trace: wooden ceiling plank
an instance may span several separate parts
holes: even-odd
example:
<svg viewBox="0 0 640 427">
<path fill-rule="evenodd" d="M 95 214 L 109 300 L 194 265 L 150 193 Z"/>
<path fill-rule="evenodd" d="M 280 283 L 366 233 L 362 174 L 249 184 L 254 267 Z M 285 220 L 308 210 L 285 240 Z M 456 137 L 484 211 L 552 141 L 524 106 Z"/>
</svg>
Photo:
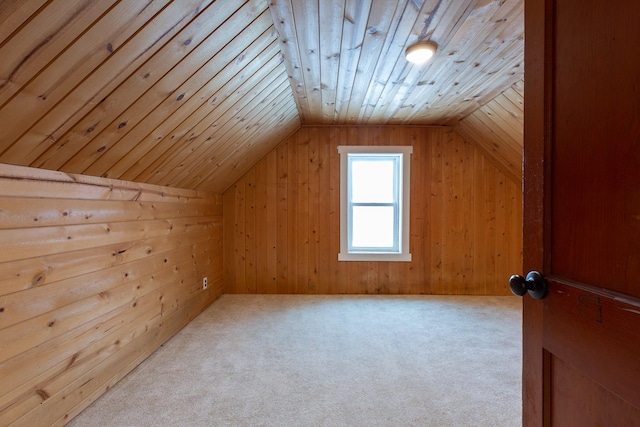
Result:
<svg viewBox="0 0 640 427">
<path fill-rule="evenodd" d="M 507 3 L 503 0 L 481 0 L 474 4 L 470 2 L 471 11 L 464 21 L 461 21 L 459 26 L 453 28 L 447 40 L 447 55 L 455 58 L 461 53 L 469 52 L 476 50 L 479 44 L 483 43 L 487 40 L 486 36 L 487 28 L 490 28 L 502 20 L 501 16 L 507 8 Z M 463 56 L 462 60 L 466 59 Z"/>
<path fill-rule="evenodd" d="M 251 101 L 241 100 L 231 109 L 218 119 L 216 128 L 213 132 L 209 131 L 198 139 L 201 141 L 195 149 L 183 150 L 187 155 L 177 166 L 171 169 L 164 182 L 170 182 L 176 185 L 182 179 L 189 176 L 192 171 L 197 171 L 200 165 L 206 162 L 210 163 L 216 161 L 215 154 L 219 150 L 224 151 L 230 145 L 229 141 L 234 132 L 259 120 L 261 110 L 276 97 L 282 93 L 288 94 L 287 90 L 289 86 L 286 74 L 276 70 L 251 91 L 256 94 L 250 97 Z M 203 137 L 208 134 L 207 138 Z"/>
<path fill-rule="evenodd" d="M 163 182 L 161 178 L 169 174 L 175 173 L 181 162 L 203 144 L 213 144 L 212 140 L 218 136 L 220 130 L 242 107 L 252 103 L 259 102 L 258 93 L 279 77 L 286 78 L 286 74 L 280 65 L 279 56 L 274 56 L 271 61 L 264 66 L 256 73 L 250 75 L 248 79 L 237 84 L 235 90 L 229 91 L 227 96 L 219 97 L 220 101 L 213 106 L 205 105 L 206 115 L 196 115 L 200 120 L 171 147 L 163 156 L 161 167 L 152 170 L 148 168 L 144 171 L 145 177 L 136 178 L 148 182 Z"/>
<path fill-rule="evenodd" d="M 403 51 L 398 58 L 396 67 L 392 73 L 392 77 L 382 92 L 383 103 L 376 106 L 371 113 L 374 123 L 401 123 L 405 120 L 392 120 L 399 110 L 401 116 L 414 107 L 405 101 L 406 97 L 416 91 L 416 87 L 421 85 L 420 76 L 436 62 L 435 58 L 425 65 L 414 65 L 407 62 Z M 407 40 L 405 47 L 418 39 L 424 32 L 428 39 L 434 40 L 441 45 L 446 45 L 450 33 L 463 22 L 465 17 L 469 14 L 473 4 L 476 0 L 464 0 L 464 1 L 444 3 L 439 2 L 429 11 L 427 19 L 418 21 L 414 24 L 412 31 Z M 430 21 L 435 22 L 435 27 L 432 23 L 429 28 L 425 29 L 425 25 Z M 436 7 L 441 4 L 445 4 L 445 8 Z"/>
<path fill-rule="evenodd" d="M 476 111 L 466 119 L 460 122 L 462 129 L 465 124 L 472 124 L 475 128 L 477 132 L 485 127 L 486 127 L 492 131 L 489 133 L 480 133 L 485 135 L 485 139 L 494 143 L 499 142 L 500 149 L 503 153 L 506 160 L 507 159 L 518 157 L 521 150 L 513 149 L 514 145 L 518 145 L 513 141 L 515 141 L 505 129 L 501 128 L 492 115 L 487 114 L 486 111 Z M 457 125 L 454 129 L 458 129 Z M 482 107 L 486 109 L 486 106 Z"/>
<path fill-rule="evenodd" d="M 228 129 L 244 111 L 250 110 L 264 100 L 265 94 L 272 90 L 271 86 L 280 84 L 288 77 L 277 67 L 272 69 L 269 74 L 256 76 L 246 81 L 236 93 L 223 101 L 217 110 L 205 120 L 200 122 L 183 143 L 177 144 L 163 163 L 161 168 L 153 171 L 149 179 L 153 182 L 168 182 L 167 179 L 181 173 L 187 164 L 192 166 L 202 160 L 199 156 L 205 151 L 218 144 L 223 144 L 226 140 L 222 138 Z"/>
<path fill-rule="evenodd" d="M 224 69 L 217 74 L 173 113 L 166 117 L 159 117 L 162 121 L 153 127 L 147 123 L 138 136 L 133 131 L 118 143 L 132 148 L 119 159 L 114 158 L 108 153 L 91 167 L 90 174 L 103 175 L 114 178 L 131 180 L 162 156 L 175 142 L 175 132 L 182 124 L 188 122 L 196 110 L 203 111 L 203 106 L 208 105 L 225 89 L 228 91 L 235 88 L 234 83 L 242 80 L 242 76 L 253 74 L 265 65 L 266 59 L 274 57 L 279 51 L 277 41 L 271 26 L 239 55 L 237 59 L 227 64 Z"/>
<path fill-rule="evenodd" d="M 463 98 L 463 102 L 458 102 L 456 107 L 450 109 L 448 124 L 454 124 L 496 97 L 501 94 L 501 88 L 508 88 L 522 79 L 521 67 L 523 59 L 516 47 L 513 51 L 514 54 L 509 58 L 500 58 L 499 62 L 494 70 L 499 70 L 492 74 L 493 80 L 488 78 L 483 80 L 481 76 L 476 76 L 468 89 L 470 96 Z M 446 107 L 450 104 L 439 100 L 437 104 L 441 107 Z M 498 80 L 503 83 L 497 85 Z"/>
<path fill-rule="evenodd" d="M 213 0 L 185 0 L 178 3 L 172 3 L 149 21 L 126 43 L 112 54 L 102 66 L 92 71 L 91 75 L 79 84 L 32 126 L 7 150 L 0 157 L 0 161 L 27 165 L 31 163 L 63 135 L 84 116 L 97 106 L 129 76 L 151 57 L 188 23 L 201 7 Z"/>
<path fill-rule="evenodd" d="M 336 93 L 336 101 L 335 105 L 336 113 L 334 122 L 342 122 L 346 120 L 349 102 L 355 83 L 355 78 L 364 40 L 371 5 L 370 1 L 345 0 L 345 5 L 342 34 L 341 53 L 339 65 L 338 81 Z M 309 122 L 303 120 L 303 123 L 311 123 Z"/>
<path fill-rule="evenodd" d="M 421 9 L 417 9 L 415 2 L 407 0 L 402 10 L 396 8 L 396 15 L 393 21 L 386 41 L 364 100 L 362 102 L 362 107 L 359 117 L 359 122 L 369 122 L 373 110 L 382 99 L 382 92 L 390 80 L 396 66 L 406 64 L 404 57 L 406 48 L 411 37 L 413 28 L 417 22 L 427 22 L 434 10 L 439 0 L 430 0 L 423 3 Z"/>
<path fill-rule="evenodd" d="M 72 44 L 107 10 L 112 6 L 112 1 L 90 4 L 86 0 L 71 2 L 66 5 L 52 5 L 33 19 L 0 49 L 0 121 L 3 125 L 3 132 L 0 136 L 0 153 L 11 146 L 56 100 L 49 100 L 46 93 L 32 92 L 25 86 L 46 68 Z"/>
<path fill-rule="evenodd" d="M 476 112 L 460 122 L 455 128 L 458 132 L 466 138 L 470 137 L 471 141 L 477 144 L 483 148 L 485 152 L 489 153 L 494 162 L 505 165 L 505 168 L 509 173 L 517 175 L 521 174 L 522 160 L 522 151 L 514 147 L 519 144 L 512 139 L 498 128 L 495 124 L 480 113 Z"/>
<path fill-rule="evenodd" d="M 278 44 L 271 43 L 266 52 L 272 57 L 266 62 L 258 61 L 256 65 L 252 62 L 245 70 L 235 76 L 223 86 L 217 88 L 217 92 L 210 96 L 208 100 L 197 108 L 188 118 L 172 131 L 163 137 L 170 145 L 165 144 L 163 148 L 169 150 L 145 170 L 145 174 L 151 169 L 156 170 L 156 166 L 164 163 L 177 152 L 184 150 L 191 143 L 195 141 L 213 125 L 217 128 L 216 121 L 244 97 L 266 76 L 278 68 L 280 61 Z"/>
<path fill-rule="evenodd" d="M 215 53 L 236 33 L 222 28 L 226 25 L 231 25 L 227 19 L 236 23 L 254 18 L 258 13 L 257 0 L 247 3 L 239 10 L 229 2 L 222 2 L 228 8 L 218 8 L 213 5 L 201 12 L 185 29 L 145 64 L 142 69 L 130 76 L 127 80 L 105 99 L 103 108 L 96 108 L 63 136 L 64 145 L 54 144 L 34 162 L 33 166 L 79 173 L 83 171 L 88 162 L 107 148 L 105 136 L 112 132 L 118 136 L 126 133 L 139 119 L 135 115 L 128 117 L 121 114 L 134 105 L 144 114 L 148 103 L 152 106 L 160 102 L 178 86 L 183 79 L 180 69 L 184 67 L 191 73 L 189 58 L 193 58 L 195 68 L 207 59 L 207 49 L 214 49 Z M 208 38 L 212 30 L 221 31 L 225 38 L 218 46 L 217 40 Z M 75 167 L 67 163 L 78 153 L 82 154 L 75 159 L 81 163 Z M 97 138 L 95 151 L 90 143 Z M 164 79 L 172 80 L 163 87 Z M 82 150 L 89 144 L 88 152 Z M 90 127 L 92 132 L 86 132 Z"/>
<path fill-rule="evenodd" d="M 194 188 L 203 187 L 215 192 L 222 192 L 231 184 L 240 179 L 246 170 L 250 169 L 250 165 L 256 164 L 273 148 L 280 142 L 279 135 L 269 132 L 267 137 L 254 137 L 261 132 L 254 127 L 248 129 L 239 136 L 245 140 L 254 142 L 245 151 L 241 145 L 229 156 L 229 160 L 222 163 L 214 169 L 199 168 L 198 173 L 189 176 L 178 185 L 182 186 L 190 186 Z M 279 129 L 279 133 L 286 131 L 290 134 L 299 128 L 295 103 L 291 100 L 282 99 L 280 103 L 272 105 L 272 117 L 264 122 L 266 126 Z"/>
<path fill-rule="evenodd" d="M 523 81 L 522 78 L 519 82 L 513 85 L 507 90 L 503 94 L 513 105 L 517 107 L 519 111 L 523 111 L 524 105 L 524 97 L 523 93 L 518 92 L 516 88 L 517 84 Z"/>
<path fill-rule="evenodd" d="M 341 54 L 341 45 L 344 14 L 345 0 L 323 0 L 319 2 L 319 19 L 321 23 L 320 50 L 320 65 L 321 81 L 322 123 L 332 123 L 336 112 L 336 97 L 338 78 L 339 65 Z"/>
<path fill-rule="evenodd" d="M 106 12 L 112 7 L 117 0 L 109 0 L 101 2 L 93 2 L 89 0 L 54 0 L 0 48 L 0 55 L 3 59 L 0 63 L 0 106 L 4 107 L 21 88 L 72 44 Z M 6 129 L 11 129 L 12 125 L 8 125 Z"/>
<path fill-rule="evenodd" d="M 261 101 L 253 105 L 247 105 L 244 110 L 225 123 L 220 131 L 220 135 L 215 135 L 220 139 L 211 144 L 200 146 L 198 153 L 191 153 L 189 158 L 180 163 L 180 169 L 171 182 L 177 184 L 181 181 L 193 179 L 199 174 L 217 169 L 220 163 L 225 160 L 225 155 L 234 150 L 236 144 L 249 144 L 253 142 L 235 137 L 241 135 L 248 129 L 252 129 L 266 117 L 272 116 L 275 110 L 274 106 L 285 101 L 288 97 L 287 85 L 283 81 L 279 84 L 271 86 L 265 89 L 270 93 L 261 97 Z M 250 120 L 242 120 L 248 118 Z"/>
<path fill-rule="evenodd" d="M 448 35 L 446 43 L 441 51 L 433 61 L 433 66 L 421 75 L 418 84 L 419 88 L 411 92 L 408 92 L 403 105 L 408 108 L 399 114 L 395 113 L 392 117 L 397 121 L 415 121 L 419 123 L 426 123 L 420 114 L 428 109 L 432 110 L 443 104 L 439 104 L 443 93 L 455 95 L 455 103 L 463 102 L 464 96 L 459 86 L 461 75 L 463 80 L 475 74 L 481 62 L 472 60 L 487 36 L 488 28 L 494 28 L 494 21 L 499 21 L 500 9 L 491 6 L 496 3 L 492 2 L 488 4 L 481 3 L 480 8 L 485 11 L 489 16 L 477 13 L 476 5 L 470 3 L 468 9 L 464 13 L 470 12 L 467 19 L 457 21 L 453 28 L 445 29 Z M 449 117 L 444 117 L 440 114 L 430 120 L 442 120 L 446 121 Z M 454 106 L 457 105 L 450 102 L 443 105 Z M 463 43 L 460 47 L 453 44 L 457 42 Z M 428 104 L 424 103 L 423 99 L 429 100 Z M 476 44 L 468 43 L 472 39 Z M 424 81 L 428 84 L 419 84 Z M 432 111 L 426 114 L 432 115 Z"/>
<path fill-rule="evenodd" d="M 48 64 L 21 89 L 4 108 L 9 111 L 16 111 L 29 112 L 29 123 L 35 121 L 53 107 L 98 67 L 103 63 L 133 35 L 137 29 L 164 7 L 167 0 L 163 2 L 154 2 L 151 6 L 142 2 L 127 0 L 119 3 L 106 12 L 86 29 L 82 36 L 72 43 L 52 61 Z"/>
<path fill-rule="evenodd" d="M 496 22 L 501 22 L 501 16 L 504 10 L 504 3 L 500 9 L 490 8 L 484 5 L 481 9 L 491 11 L 490 16 L 476 15 L 476 23 L 460 27 L 452 37 L 453 40 L 463 40 L 464 46 L 458 50 L 458 46 L 447 45 L 444 50 L 449 53 L 441 60 L 442 66 L 429 71 L 429 84 L 423 86 L 409 95 L 405 100 L 405 105 L 411 106 L 412 111 L 408 114 L 402 115 L 398 120 L 414 120 L 420 123 L 425 123 L 424 112 L 446 104 L 447 108 L 453 110 L 460 104 L 465 104 L 467 99 L 471 99 L 470 94 L 462 89 L 459 84 L 467 78 L 471 78 L 478 73 L 483 60 L 487 60 L 489 52 L 484 48 L 484 41 L 488 39 L 495 40 Z M 471 29 L 472 34 L 459 35 L 460 31 Z M 444 121 L 448 121 L 449 117 L 442 117 L 441 113 L 438 117 Z M 451 97 L 445 102 L 442 98 L 444 94 Z M 430 100 L 428 105 L 419 100 L 426 99 Z M 474 40 L 475 44 L 466 42 L 466 40 Z"/>
<path fill-rule="evenodd" d="M 482 105 L 490 100 L 501 92 L 501 88 L 509 86 L 522 78 L 522 49 L 517 44 L 513 44 L 502 53 L 510 56 L 494 58 L 481 72 L 472 77 L 462 78 L 465 84 L 455 86 L 460 88 L 455 91 L 450 90 L 443 92 L 441 96 L 435 98 L 429 108 L 447 107 L 451 105 L 457 105 L 456 109 L 450 109 L 451 113 L 449 118 L 453 118 L 457 110 L 463 111 L 458 115 L 465 116 L 474 110 L 473 104 L 466 108 L 469 100 L 473 100 Z M 421 120 L 429 109 L 423 108 L 410 117 L 410 119 Z M 495 84 L 502 81 L 500 85 Z"/>
<path fill-rule="evenodd" d="M 493 99 L 490 104 L 497 104 L 505 113 L 505 119 L 509 119 L 509 121 L 514 123 L 518 123 L 518 127 L 521 131 L 524 121 L 524 114 L 523 105 L 517 105 L 512 102 L 505 94 L 507 90 L 500 95 Z"/>
<path fill-rule="evenodd" d="M 187 138 L 194 138 L 198 132 L 197 128 L 201 122 L 205 124 L 215 119 L 215 115 L 212 114 L 224 101 L 232 96 L 245 81 L 253 76 L 257 76 L 259 71 L 263 72 L 276 66 L 263 61 L 271 57 L 272 64 L 280 64 L 279 45 L 275 40 L 259 55 L 264 58 L 260 60 L 249 60 L 246 68 L 228 79 L 224 79 L 226 83 L 214 86 L 214 91 L 199 105 L 195 105 L 187 110 L 188 114 L 184 114 L 185 120 L 173 122 L 173 117 L 164 122 L 161 129 L 155 130 L 149 139 L 148 143 L 153 144 L 153 148 L 147 151 L 141 151 L 137 156 L 134 152 L 126 162 L 132 165 L 121 175 L 121 179 L 137 180 L 144 176 L 148 177 L 161 170 L 163 165 L 173 156 L 175 152 L 180 150 Z"/>
<path fill-rule="evenodd" d="M 235 32 L 246 20 L 241 15 L 238 22 L 231 18 L 196 49 L 160 80 L 157 84 L 119 116 L 113 123 L 127 123 L 127 131 L 121 133 L 119 128 L 106 129 L 99 137 L 95 138 L 62 167 L 62 169 L 93 175 L 100 175 L 128 152 L 136 143 L 123 144 L 120 142 L 137 128 L 148 126 L 154 128 L 163 120 L 175 114 L 177 109 L 192 97 L 228 64 L 236 60 L 245 48 L 259 35 L 272 26 L 270 15 L 266 9 L 235 37 Z M 94 168 L 95 162 L 107 158 L 100 169 Z M 140 137 L 136 137 L 133 141 L 140 141 Z M 143 130 L 144 135 L 149 133 Z"/>
<path fill-rule="evenodd" d="M 449 38 L 437 59 L 433 61 L 434 65 L 431 70 L 423 74 L 421 89 L 415 91 L 406 98 L 405 103 L 416 106 L 410 115 L 404 116 L 404 119 L 409 120 L 426 106 L 418 101 L 418 93 L 430 100 L 429 108 L 435 107 L 442 87 L 448 87 L 450 92 L 458 93 L 458 72 L 463 73 L 459 70 L 465 70 L 468 75 L 475 73 L 481 62 L 473 62 L 468 55 L 473 55 L 486 38 L 487 28 L 493 27 L 493 22 L 500 19 L 498 15 L 500 10 L 496 1 L 485 2 L 481 3 L 471 10 L 469 16 L 456 28 L 451 28 Z M 427 75 L 429 79 L 423 79 Z M 470 4 L 469 8 L 475 5 Z"/>
<path fill-rule="evenodd" d="M 453 32 L 453 28 L 460 25 L 464 17 L 471 13 L 472 8 L 470 3 L 478 0 L 464 0 L 463 2 L 445 3 L 446 9 L 438 9 L 434 15 L 435 26 L 432 31 L 430 38 L 442 46 L 429 63 L 425 65 L 417 66 L 407 63 L 403 56 L 398 59 L 388 83 L 381 93 L 382 103 L 378 103 L 371 113 L 369 120 L 375 123 L 387 123 L 397 110 L 405 104 L 404 99 L 407 95 L 418 83 L 420 75 L 431 69 L 437 63 L 442 55 L 441 51 L 446 45 L 445 37 Z M 418 35 L 423 32 L 425 22 L 414 22 L 412 33 Z M 412 43 L 411 36 L 406 43 Z"/>
<path fill-rule="evenodd" d="M 500 106 L 495 99 L 482 107 L 478 110 L 478 114 L 483 114 L 487 116 L 493 125 L 494 125 L 509 138 L 505 140 L 512 142 L 510 146 L 515 149 L 514 152 L 521 152 L 523 147 L 523 123 L 513 119 L 513 118 L 507 111 L 500 107 Z"/>
<path fill-rule="evenodd" d="M 416 94 L 406 100 L 411 103 L 418 102 L 417 106 L 412 115 L 406 116 L 407 121 L 414 119 L 420 121 L 420 114 L 427 108 L 442 105 L 452 105 L 459 103 L 464 103 L 464 99 L 478 95 L 478 103 L 483 104 L 508 87 L 510 83 L 497 84 L 505 81 L 505 76 L 511 76 L 513 70 L 505 67 L 505 60 L 511 51 L 519 64 L 522 59 L 522 17 L 523 9 L 517 2 L 505 3 L 492 17 L 475 38 L 479 41 L 474 45 L 467 45 L 465 49 L 452 55 L 447 55 L 447 63 L 442 66 L 433 79 L 435 85 L 428 85 L 421 95 L 427 99 L 433 100 L 427 106 L 419 102 Z M 473 85 L 479 83 L 487 87 L 500 88 L 497 92 L 482 96 L 477 90 L 473 90 Z M 510 77 L 514 80 L 521 76 Z M 436 96 L 436 94 L 445 94 L 445 96 Z"/>
<path fill-rule="evenodd" d="M 201 174 L 208 170 L 206 165 L 219 161 L 217 157 L 222 150 L 231 145 L 234 140 L 235 135 L 241 132 L 245 128 L 250 128 L 261 116 L 255 115 L 263 112 L 259 110 L 252 113 L 254 122 L 228 121 L 220 132 L 222 135 L 220 140 L 216 144 L 199 146 L 197 152 L 191 152 L 185 160 L 179 164 L 178 168 L 174 169 L 170 175 L 165 177 L 163 182 L 170 182 L 174 185 L 179 186 L 183 186 L 182 182 L 187 181 L 191 181 Z M 259 106 L 247 106 L 249 111 L 263 105 L 268 105 L 269 98 L 263 98 L 258 102 Z M 286 92 L 286 84 L 283 80 L 280 84 L 271 89 L 277 91 Z M 265 134 L 261 134 L 259 139 L 263 138 Z M 215 168 L 217 166 L 210 166 Z"/>
<path fill-rule="evenodd" d="M 512 159 L 522 159 L 522 149 L 521 140 L 518 139 L 517 135 L 514 137 L 508 130 L 501 126 L 503 124 L 497 116 L 492 113 L 486 105 L 481 108 L 485 109 L 474 112 L 469 123 L 473 123 L 475 118 L 475 126 L 481 125 L 491 130 L 490 134 L 491 136 L 490 140 L 500 142 L 500 150 L 504 155 L 507 160 Z"/>
<path fill-rule="evenodd" d="M 355 82 L 347 107 L 345 118 L 346 123 L 357 123 L 363 108 L 363 104 L 370 87 L 374 83 L 373 77 L 379 63 L 384 61 L 381 53 L 386 52 L 387 56 L 389 48 L 387 44 L 393 42 L 390 32 L 393 21 L 403 14 L 407 5 L 407 0 L 402 2 L 396 1 L 387 4 L 380 2 L 373 2 L 368 16 L 367 27 L 362 44 L 362 54 L 359 59 L 356 71 Z"/>
<path fill-rule="evenodd" d="M 297 116 L 297 109 L 294 103 L 289 102 L 288 108 L 280 110 L 271 122 L 265 123 L 275 131 L 270 132 L 268 138 L 255 139 L 255 145 L 245 151 L 236 153 L 234 158 L 237 162 L 222 165 L 211 177 L 202 179 L 195 188 L 215 192 L 223 193 L 239 179 L 243 176 L 244 172 L 252 167 L 272 150 L 276 148 L 282 140 L 294 133 L 300 126 L 299 118 Z M 260 132 L 257 129 L 252 135 L 248 135 L 247 139 Z M 254 156 L 253 153 L 262 154 L 262 156 Z"/>
<path fill-rule="evenodd" d="M 431 38 L 439 43 L 440 47 L 432 61 L 425 66 L 412 66 L 397 86 L 394 93 L 388 95 L 389 102 L 385 110 L 379 112 L 389 123 L 401 123 L 408 122 L 410 116 L 423 107 L 426 100 L 432 101 L 437 99 L 437 87 L 439 75 L 446 75 L 455 63 L 453 59 L 454 55 L 448 45 L 463 27 L 477 32 L 477 25 L 469 24 L 465 25 L 468 21 L 468 16 L 473 15 L 477 1 L 468 1 L 448 8 L 434 29 Z M 428 124 L 423 121 L 415 121 L 419 123 Z"/>
<path fill-rule="evenodd" d="M 524 78 L 523 80 L 519 82 L 514 84 L 512 87 L 514 90 L 515 91 L 521 95 L 524 96 Z"/>
<path fill-rule="evenodd" d="M 474 68 L 474 73 L 469 73 L 464 67 L 460 67 L 460 74 L 451 78 L 446 84 L 454 84 L 457 91 L 448 91 L 448 95 L 457 95 L 462 98 L 474 96 L 478 98 L 480 103 L 486 102 L 518 80 L 522 78 L 523 72 L 523 42 L 522 35 L 515 34 L 511 29 L 521 27 L 523 15 L 521 14 L 509 22 L 512 24 L 502 30 L 505 30 L 497 35 L 495 41 L 481 54 L 476 54 L 476 58 L 470 58 L 475 64 L 481 64 Z M 495 81 L 509 82 L 508 84 L 496 85 Z M 477 88 L 491 88 L 484 93 Z M 434 104 L 444 101 L 441 96 Z"/>
<path fill-rule="evenodd" d="M 467 89 L 469 94 L 476 94 L 471 96 L 460 97 L 466 92 L 461 90 L 459 94 L 454 94 L 444 93 L 428 108 L 422 108 L 419 113 L 411 117 L 412 120 L 420 121 L 431 120 L 437 120 L 442 123 L 452 125 L 456 123 L 499 94 L 503 83 L 505 87 L 522 78 L 520 74 L 513 71 L 520 68 L 522 59 L 520 56 L 510 59 L 510 62 L 500 64 L 504 70 L 492 75 L 493 79 L 486 78 L 483 80 L 483 75 L 476 76 L 473 80 L 475 85 Z M 439 111 L 447 110 L 445 118 Z M 500 85 L 495 85 L 498 80 L 504 82 Z"/>
<path fill-rule="evenodd" d="M 295 104 L 284 96 L 268 117 L 260 126 L 254 126 L 240 137 L 252 144 L 238 145 L 236 150 L 222 163 L 214 170 L 200 169 L 207 174 L 193 187 L 216 192 L 223 192 L 243 175 L 245 171 L 249 169 L 277 146 L 285 138 L 297 130 L 300 126 Z M 265 135 L 263 128 L 271 130 Z"/>
<path fill-rule="evenodd" d="M 285 66 L 290 79 L 293 92 L 301 119 L 304 120 L 310 115 L 310 108 L 306 91 L 302 69 L 298 42 L 291 0 L 271 0 L 269 3 L 269 8 L 273 18 L 274 26 L 278 34 Z"/>
<path fill-rule="evenodd" d="M 305 119 L 315 122 L 322 121 L 321 71 L 320 60 L 320 45 L 319 12 L 318 0 L 308 0 L 306 1 L 292 1 L 294 23 L 293 24 L 296 30 L 296 37 L 300 59 L 300 64 L 306 89 L 306 95 L 308 99 L 309 107 L 309 116 Z"/>
<path fill-rule="evenodd" d="M 499 151 L 499 142 L 486 137 L 482 132 L 482 130 L 474 128 L 470 129 L 461 128 L 458 131 L 461 136 L 467 141 L 475 146 L 486 160 L 493 164 L 506 175 L 515 182 L 519 182 L 521 173 L 515 163 L 507 160 Z"/>
<path fill-rule="evenodd" d="M 0 3 L 0 28 L 0 49 L 13 34 L 28 23 L 30 19 L 39 13 L 41 8 L 47 3 L 47 0 L 5 0 Z"/>
</svg>

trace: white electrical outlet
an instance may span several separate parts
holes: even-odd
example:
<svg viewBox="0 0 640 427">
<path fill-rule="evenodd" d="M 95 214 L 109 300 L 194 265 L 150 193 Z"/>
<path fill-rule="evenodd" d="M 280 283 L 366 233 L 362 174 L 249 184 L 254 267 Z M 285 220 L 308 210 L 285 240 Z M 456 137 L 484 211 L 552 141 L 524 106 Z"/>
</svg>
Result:
<svg viewBox="0 0 640 427">
<path fill-rule="evenodd" d="M 202 282 L 203 290 L 206 290 L 208 285 L 208 282 L 207 277 L 204 277 Z"/>
</svg>

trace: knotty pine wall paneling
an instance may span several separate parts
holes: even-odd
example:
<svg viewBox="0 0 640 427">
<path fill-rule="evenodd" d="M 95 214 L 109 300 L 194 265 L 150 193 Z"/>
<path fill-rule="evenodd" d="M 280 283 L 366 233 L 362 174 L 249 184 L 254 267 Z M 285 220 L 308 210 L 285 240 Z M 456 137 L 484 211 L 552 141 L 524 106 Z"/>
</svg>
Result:
<svg viewBox="0 0 640 427">
<path fill-rule="evenodd" d="M 0 425 L 62 425 L 101 395 L 222 294 L 222 196 L 209 193 L 0 164 L 0 379 Z M 208 277 L 208 290 L 202 290 L 202 279 Z"/>
<path fill-rule="evenodd" d="M 467 142 L 450 127 L 394 126 L 305 126 L 288 138 L 224 193 L 225 249 L 225 293 L 304 293 L 456 294 L 509 295 L 508 276 L 521 269 L 521 186 L 502 172 L 473 145 Z M 412 145 L 414 149 L 411 160 L 411 242 L 412 262 L 338 262 L 339 242 L 339 164 L 338 145 L 368 145 Z"/>
</svg>

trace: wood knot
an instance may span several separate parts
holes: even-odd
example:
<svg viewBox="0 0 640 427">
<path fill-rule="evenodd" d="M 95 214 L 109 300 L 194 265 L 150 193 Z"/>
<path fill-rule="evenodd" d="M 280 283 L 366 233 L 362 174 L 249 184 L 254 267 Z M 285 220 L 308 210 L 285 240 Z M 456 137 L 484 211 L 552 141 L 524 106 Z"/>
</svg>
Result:
<svg viewBox="0 0 640 427">
<path fill-rule="evenodd" d="M 32 282 L 32 286 L 39 286 L 43 282 L 45 277 L 44 273 L 41 273 L 34 277 L 34 278 Z"/>
<path fill-rule="evenodd" d="M 79 353 L 76 353 L 72 355 L 72 357 L 69 362 L 67 366 L 67 369 L 73 365 L 78 358 L 79 357 Z"/>
<path fill-rule="evenodd" d="M 36 392 L 42 399 L 44 401 L 50 398 L 50 396 L 45 390 L 41 389 L 36 389 Z"/>
</svg>

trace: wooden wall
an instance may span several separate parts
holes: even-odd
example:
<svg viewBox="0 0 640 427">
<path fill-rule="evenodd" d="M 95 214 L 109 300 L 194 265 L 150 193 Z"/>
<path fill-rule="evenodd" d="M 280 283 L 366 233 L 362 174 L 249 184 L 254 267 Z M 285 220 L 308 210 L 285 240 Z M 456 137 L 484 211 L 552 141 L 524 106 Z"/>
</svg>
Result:
<svg viewBox="0 0 640 427">
<path fill-rule="evenodd" d="M 521 270 L 522 231 L 520 182 L 510 179 L 450 127 L 412 127 L 304 126 L 270 153 L 224 194 L 224 257 L 225 293 L 351 293 L 474 294 L 509 295 L 508 276 Z M 339 160 L 337 145 L 414 145 L 411 163 L 411 242 L 412 262 L 338 262 L 339 240 Z"/>
<path fill-rule="evenodd" d="M 0 379 L 0 425 L 61 425 L 102 394 L 217 298 L 222 293 L 222 198 L 209 193 L 184 190 L 0 164 Z M 202 276 L 208 276 L 208 290 L 202 290 Z"/>
</svg>

